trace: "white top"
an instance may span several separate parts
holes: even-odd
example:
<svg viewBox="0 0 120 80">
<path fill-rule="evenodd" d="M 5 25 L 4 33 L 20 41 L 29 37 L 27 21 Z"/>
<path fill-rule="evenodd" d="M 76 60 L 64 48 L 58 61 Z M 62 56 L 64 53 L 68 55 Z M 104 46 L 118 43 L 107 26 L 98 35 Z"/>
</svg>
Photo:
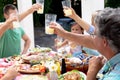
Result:
<svg viewBox="0 0 120 80">
<path fill-rule="evenodd" d="M 68 45 L 69 52 L 73 54 L 74 53 L 82 52 L 82 48 L 81 45 L 76 44 L 73 42 L 69 42 L 69 47 Z"/>
</svg>

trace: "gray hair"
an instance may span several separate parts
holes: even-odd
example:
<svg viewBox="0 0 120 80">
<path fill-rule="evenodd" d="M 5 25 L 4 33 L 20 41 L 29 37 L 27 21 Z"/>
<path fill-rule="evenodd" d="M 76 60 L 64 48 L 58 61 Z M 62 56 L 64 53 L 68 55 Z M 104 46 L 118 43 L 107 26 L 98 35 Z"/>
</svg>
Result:
<svg viewBox="0 0 120 80">
<path fill-rule="evenodd" d="M 119 52 L 120 50 L 120 8 L 115 9 L 111 8 L 106 8 L 102 11 L 100 11 L 96 17 L 95 22 L 97 26 L 99 31 L 98 30 L 98 35 L 102 37 L 105 37 L 107 40 L 109 45 L 114 52 Z"/>
</svg>

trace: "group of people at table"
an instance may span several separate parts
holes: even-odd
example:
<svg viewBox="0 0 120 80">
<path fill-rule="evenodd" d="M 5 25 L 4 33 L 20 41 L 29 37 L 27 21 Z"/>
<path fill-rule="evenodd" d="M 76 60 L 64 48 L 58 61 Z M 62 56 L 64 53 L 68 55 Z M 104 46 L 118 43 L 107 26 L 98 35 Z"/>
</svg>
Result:
<svg viewBox="0 0 120 80">
<path fill-rule="evenodd" d="M 109 8 L 105 8 L 105 9 L 95 13 L 98 13 L 96 14 L 95 14 L 93 23 L 95 24 L 91 25 L 86 22 L 79 17 L 72 8 L 70 8 L 72 11 L 72 15 L 66 16 L 72 18 L 78 24 L 75 24 L 75 27 L 77 27 L 77 29 L 72 29 L 70 30 L 74 32 L 69 32 L 63 29 L 60 24 L 54 22 L 50 23 L 50 27 L 54 29 L 54 33 L 63 38 L 73 42 L 76 42 L 77 45 L 79 45 L 93 49 L 97 50 L 102 55 L 92 57 L 89 62 L 89 66 L 87 74 L 87 80 L 119 80 L 120 76 L 120 67 L 119 69 L 120 63 L 120 20 L 120 10 L 119 8 L 115 9 Z M 31 8 L 24 12 L 20 14 L 18 14 L 17 8 L 13 5 L 11 4 L 9 4 L 5 6 L 3 10 L 6 21 L 4 23 L 0 24 L 0 58 L 7 57 L 15 55 L 14 53 L 18 54 L 17 55 L 26 53 L 30 45 L 30 40 L 28 36 L 27 36 L 22 28 L 23 27 L 15 28 L 13 27 L 12 22 L 18 20 L 19 18 L 19 21 L 23 20 L 26 16 L 38 10 L 38 9 L 42 7 L 38 4 L 33 4 Z M 11 80 L 13 79 L 19 74 L 15 68 L 17 66 L 12 66 L 7 72 L 0 80 Z M 21 38 L 25 41 L 25 43 L 23 51 L 21 52 L 20 48 Z M 86 35 L 82 34 L 82 30 L 80 27 L 81 27 L 89 33 L 91 35 Z M 79 34 L 77 34 L 75 33 L 79 30 L 81 31 Z M 16 16 L 14 15 L 18 15 L 18 17 Z M 100 75 L 100 76 L 98 75 L 99 73 Z"/>
</svg>

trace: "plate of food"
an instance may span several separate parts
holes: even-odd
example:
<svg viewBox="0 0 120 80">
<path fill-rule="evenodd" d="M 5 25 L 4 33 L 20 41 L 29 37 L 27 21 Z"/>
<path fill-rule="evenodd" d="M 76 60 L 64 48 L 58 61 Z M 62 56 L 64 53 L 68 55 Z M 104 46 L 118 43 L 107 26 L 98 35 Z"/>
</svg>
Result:
<svg viewBox="0 0 120 80">
<path fill-rule="evenodd" d="M 48 52 L 52 51 L 52 49 L 48 47 L 37 47 L 30 50 L 31 55 L 32 54 L 35 54 Z"/>
<path fill-rule="evenodd" d="M 20 73 L 29 74 L 44 73 L 46 72 L 46 70 L 45 66 L 43 66 L 39 64 L 38 64 L 31 66 L 28 64 L 23 64 L 19 66 L 18 70 Z"/>
<path fill-rule="evenodd" d="M 37 55 L 33 55 L 27 56 L 28 55 L 23 55 L 22 57 L 23 63 L 28 63 L 28 64 L 32 62 L 34 62 L 39 63 L 39 62 L 41 59 L 41 57 Z"/>
<path fill-rule="evenodd" d="M 36 74 L 41 72 L 38 70 L 33 70 L 29 69 L 25 70 L 24 69 L 20 69 L 19 72 L 25 74 Z"/>
<path fill-rule="evenodd" d="M 67 72 L 59 76 L 58 80 L 86 80 L 86 75 L 84 73 L 77 70 L 74 70 Z"/>
</svg>

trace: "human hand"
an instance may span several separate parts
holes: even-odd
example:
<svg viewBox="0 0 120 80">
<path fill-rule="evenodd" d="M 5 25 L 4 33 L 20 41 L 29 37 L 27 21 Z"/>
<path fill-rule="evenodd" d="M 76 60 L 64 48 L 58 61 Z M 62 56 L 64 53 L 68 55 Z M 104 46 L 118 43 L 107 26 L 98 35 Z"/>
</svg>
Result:
<svg viewBox="0 0 120 80">
<path fill-rule="evenodd" d="M 8 20 L 12 22 L 13 21 L 19 21 L 18 16 L 16 13 L 11 13 L 9 16 Z"/>
<path fill-rule="evenodd" d="M 64 33 L 62 32 L 66 32 L 65 31 L 60 24 L 59 24 L 55 22 L 51 22 L 50 24 L 50 28 L 53 28 L 54 29 L 54 33 L 60 36 L 62 36 L 60 35 Z"/>
<path fill-rule="evenodd" d="M 42 9 L 42 6 L 38 3 L 34 4 L 33 4 L 31 8 L 32 10 L 32 12 L 37 11 L 39 8 Z"/>
<path fill-rule="evenodd" d="M 54 47 L 57 51 L 62 47 L 63 47 L 62 43 L 63 44 L 60 40 L 56 38 L 54 41 L 55 42 Z"/>
<path fill-rule="evenodd" d="M 72 14 L 70 15 L 66 15 L 64 16 L 69 17 L 73 19 L 74 19 L 77 14 L 76 13 L 74 9 L 73 8 L 65 7 L 71 10 L 72 12 Z M 65 10 L 64 8 L 63 11 Z"/>
<path fill-rule="evenodd" d="M 89 65 L 88 72 L 89 73 L 97 74 L 99 70 L 103 67 L 104 64 L 103 61 L 105 58 L 102 56 L 96 56 L 92 57 L 89 61 Z"/>
<path fill-rule="evenodd" d="M 7 79 L 12 80 L 15 78 L 17 78 L 15 77 L 19 74 L 17 70 L 16 66 L 13 66 L 9 68 L 3 78 L 3 80 L 9 80 Z"/>
<path fill-rule="evenodd" d="M 13 26 L 13 22 L 15 21 L 19 21 L 18 18 L 18 16 L 14 13 L 12 13 L 8 16 L 10 17 L 6 20 L 5 24 L 6 23 L 7 26 L 8 24 L 8 28 L 12 28 Z"/>
<path fill-rule="evenodd" d="M 57 51 L 57 45 L 58 39 L 56 37 L 54 40 L 54 47 Z"/>
</svg>

